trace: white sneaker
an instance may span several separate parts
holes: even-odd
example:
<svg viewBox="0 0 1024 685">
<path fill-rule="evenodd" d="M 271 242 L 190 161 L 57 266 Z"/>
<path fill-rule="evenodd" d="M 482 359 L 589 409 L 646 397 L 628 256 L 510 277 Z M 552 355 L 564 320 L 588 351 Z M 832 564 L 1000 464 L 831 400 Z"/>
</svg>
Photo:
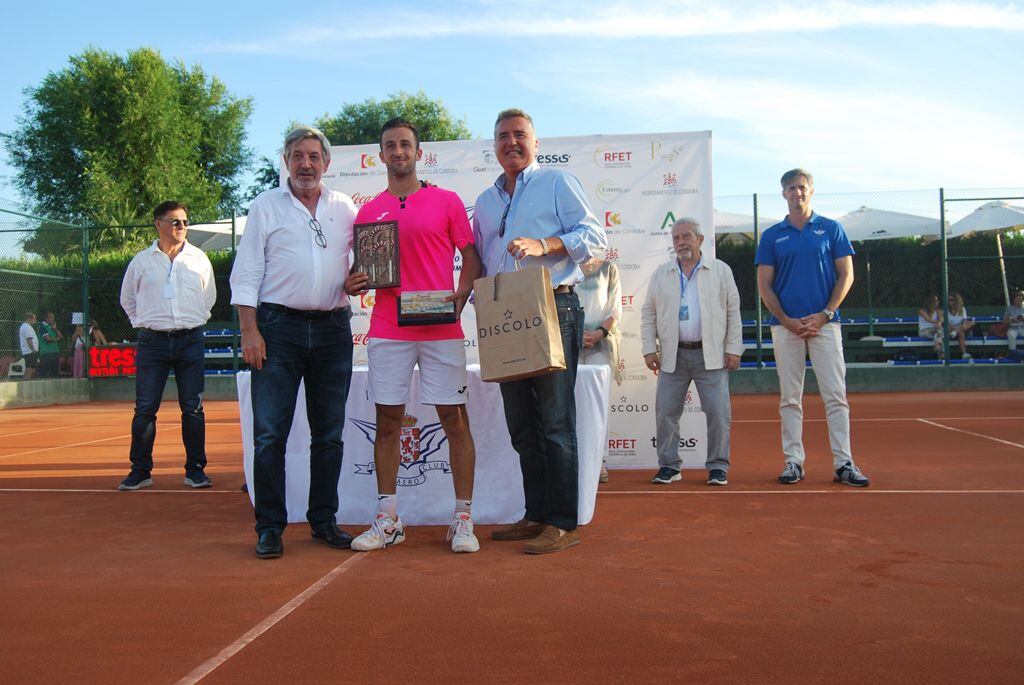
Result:
<svg viewBox="0 0 1024 685">
<path fill-rule="evenodd" d="M 389 546 L 403 542 L 405 538 L 404 525 L 400 519 L 392 519 L 388 513 L 378 513 L 370 528 L 355 538 L 351 544 L 351 549 L 358 551 L 368 551 L 385 548 Z"/>
<path fill-rule="evenodd" d="M 473 531 L 474 525 L 468 513 L 459 513 L 453 520 L 448 531 L 446 539 L 451 541 L 451 547 L 453 552 L 460 553 L 471 553 L 479 550 L 479 542 Z"/>
</svg>

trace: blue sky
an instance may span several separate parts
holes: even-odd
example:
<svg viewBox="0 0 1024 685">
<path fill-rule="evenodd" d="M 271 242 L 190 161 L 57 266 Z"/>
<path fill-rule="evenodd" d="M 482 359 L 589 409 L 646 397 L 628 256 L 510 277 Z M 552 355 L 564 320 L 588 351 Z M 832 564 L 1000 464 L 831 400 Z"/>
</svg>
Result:
<svg viewBox="0 0 1024 685">
<path fill-rule="evenodd" d="M 814 171 L 818 193 L 951 187 L 1024 187 L 1024 87 L 1024 5 L 1002 2 L 717 2 L 489 2 L 366 2 L 301 5 L 277 2 L 218 3 L 182 1 L 149 7 L 147 3 L 78 2 L 6 3 L 0 13 L 5 31 L 0 47 L 0 130 L 12 130 L 23 100 L 22 92 L 89 45 L 121 53 L 140 46 L 156 47 L 167 58 L 201 65 L 237 95 L 255 99 L 248 140 L 257 155 L 274 155 L 287 123 L 339 110 L 343 104 L 406 89 L 439 98 L 481 138 L 489 138 L 496 111 L 516 105 L 533 113 L 542 143 L 545 136 L 712 130 L 715 195 L 775 192 L 780 172 L 798 165 Z M 17 200 L 6 161 L 0 165 L 0 197 Z"/>
</svg>

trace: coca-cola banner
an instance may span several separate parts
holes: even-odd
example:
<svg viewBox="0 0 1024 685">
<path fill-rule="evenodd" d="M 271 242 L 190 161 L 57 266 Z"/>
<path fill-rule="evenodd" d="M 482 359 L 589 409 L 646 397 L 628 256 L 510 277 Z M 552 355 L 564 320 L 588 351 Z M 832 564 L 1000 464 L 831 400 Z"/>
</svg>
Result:
<svg viewBox="0 0 1024 685">
<path fill-rule="evenodd" d="M 670 228 L 676 219 L 686 216 L 697 219 L 704 229 L 704 258 L 714 257 L 710 131 L 704 132 L 541 138 L 538 163 L 563 169 L 579 178 L 597 217 L 609 236 L 605 257 L 619 267 L 622 289 L 621 386 L 612 381 L 609 411 L 608 460 L 610 466 L 656 467 L 654 402 L 655 378 L 642 361 L 640 334 L 641 307 L 651 273 L 660 263 L 671 258 Z M 475 198 L 502 174 L 490 140 L 421 143 L 423 154 L 418 166 L 418 177 L 459 193 L 471 218 Z M 332 147 L 332 161 L 323 181 L 330 187 L 347 193 L 359 206 L 386 188 L 386 173 L 377 145 Z M 706 451 L 706 429 L 695 391 L 691 386 L 692 401 L 681 421 L 680 450 L 686 468 L 703 468 Z M 365 364 L 366 333 L 375 295 L 372 291 L 353 303 L 353 330 L 357 341 L 356 362 Z M 475 314 L 471 306 L 463 314 L 468 364 L 477 363 Z M 461 267 L 456 255 L 456 272 Z"/>
</svg>

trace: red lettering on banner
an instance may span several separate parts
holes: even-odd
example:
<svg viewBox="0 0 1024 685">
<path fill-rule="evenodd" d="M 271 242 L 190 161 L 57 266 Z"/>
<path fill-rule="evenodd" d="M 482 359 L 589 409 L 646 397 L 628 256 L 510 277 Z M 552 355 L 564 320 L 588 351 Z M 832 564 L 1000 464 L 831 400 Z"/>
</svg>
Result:
<svg viewBox="0 0 1024 685">
<path fill-rule="evenodd" d="M 634 299 L 634 295 L 623 295 L 622 298 L 622 305 L 632 305 Z"/>
<path fill-rule="evenodd" d="M 604 162 L 626 162 L 631 160 L 631 152 L 627 151 L 628 152 L 605 152 L 604 157 Z"/>
<path fill-rule="evenodd" d="M 617 438 L 617 439 L 608 439 L 608 449 L 635 449 L 637 441 L 636 439 L 631 439 Z"/>
<path fill-rule="evenodd" d="M 90 360 L 89 373 L 91 377 L 110 377 L 135 375 L 136 371 L 136 350 L 134 346 L 122 346 L 120 347 L 91 347 L 89 351 Z"/>
</svg>

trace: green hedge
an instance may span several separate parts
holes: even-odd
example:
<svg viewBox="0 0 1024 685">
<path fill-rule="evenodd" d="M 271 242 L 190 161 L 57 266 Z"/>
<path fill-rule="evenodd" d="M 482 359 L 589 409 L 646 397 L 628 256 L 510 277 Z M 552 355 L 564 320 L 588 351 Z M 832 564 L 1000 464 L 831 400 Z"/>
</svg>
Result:
<svg viewBox="0 0 1024 685">
<path fill-rule="evenodd" d="M 937 240 L 925 246 L 907 239 L 857 243 L 855 259 L 855 284 L 845 304 L 849 307 L 868 308 L 867 257 L 870 252 L 872 305 L 877 308 L 905 308 L 912 313 L 927 294 L 940 292 L 941 245 Z M 38 312 L 52 309 L 63 327 L 70 318 L 70 312 L 82 310 L 82 261 L 80 255 L 43 259 L 0 259 L 0 314 L 14 335 L 26 309 Z M 1002 306 L 1003 298 L 994 237 L 987 234 L 948 241 L 950 257 L 990 257 L 986 259 L 950 262 L 950 289 L 961 291 L 968 306 Z M 89 257 L 90 315 L 97 320 L 110 341 L 133 338 L 130 325 L 118 302 L 123 273 L 134 252 L 126 250 Z M 741 296 L 741 308 L 748 311 L 756 306 L 756 271 L 754 265 L 754 245 L 723 243 L 717 246 L 718 257 L 732 266 Z M 230 251 L 209 253 L 216 277 L 218 296 L 212 314 L 212 321 L 228 321 L 232 319 L 228 278 L 232 264 Z M 1005 260 L 1010 286 L 1024 287 L 1024 242 L 1020 236 L 1010 236 L 1004 242 L 1004 254 L 1015 257 Z M 57 280 L 21 274 L 41 274 L 61 277 Z"/>
</svg>

